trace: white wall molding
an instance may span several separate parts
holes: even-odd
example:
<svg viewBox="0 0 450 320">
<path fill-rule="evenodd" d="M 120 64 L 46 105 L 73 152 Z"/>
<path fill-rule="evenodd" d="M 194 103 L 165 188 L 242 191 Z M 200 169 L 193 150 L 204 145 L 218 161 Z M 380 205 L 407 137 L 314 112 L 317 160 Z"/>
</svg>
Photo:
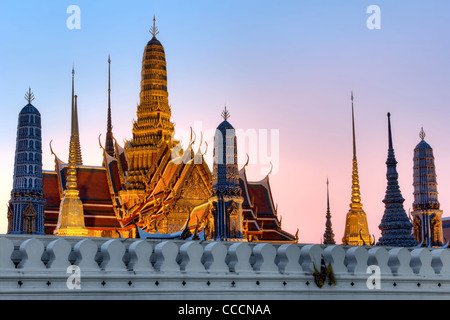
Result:
<svg viewBox="0 0 450 320">
<path fill-rule="evenodd" d="M 0 239 L 0 299 L 7 299 L 235 299 L 419 299 L 450 299 L 450 249 L 438 248 L 401 248 L 330 245 L 192 241 L 94 238 L 14 235 L 2 235 Z M 326 265 L 331 263 L 336 281 L 334 285 L 327 282 L 320 288 L 314 282 L 314 267 L 319 270 L 322 257 Z M 79 288 L 69 286 L 68 282 L 74 284 L 78 278 Z"/>
</svg>

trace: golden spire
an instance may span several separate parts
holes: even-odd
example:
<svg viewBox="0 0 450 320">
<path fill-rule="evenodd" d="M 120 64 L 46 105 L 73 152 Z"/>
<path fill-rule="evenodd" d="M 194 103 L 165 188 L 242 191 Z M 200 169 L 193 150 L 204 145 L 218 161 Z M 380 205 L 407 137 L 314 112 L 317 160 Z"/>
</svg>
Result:
<svg viewBox="0 0 450 320">
<path fill-rule="evenodd" d="M 155 16 L 154 14 L 153 21 L 153 25 L 149 31 L 152 35 L 153 37 L 157 37 L 156 36 L 159 32 L 158 28 L 156 26 L 156 21 Z"/>
<path fill-rule="evenodd" d="M 345 232 L 342 240 L 343 244 L 356 245 L 372 244 L 372 239 L 369 233 L 366 214 L 362 208 L 359 180 L 358 166 L 356 154 L 355 122 L 354 119 L 353 92 L 351 93 L 352 111 L 352 127 L 353 149 L 352 182 L 352 194 L 351 198 L 350 209 L 347 214 L 346 219 Z"/>
<path fill-rule="evenodd" d="M 72 97 L 71 120 L 71 133 L 69 151 L 69 157 L 72 151 L 75 158 L 75 165 L 82 165 L 82 160 L 80 143 L 79 136 L 78 116 L 77 105 L 77 95 L 74 94 L 74 76 L 75 72 L 73 67 L 72 72 Z"/>
<path fill-rule="evenodd" d="M 76 160 L 73 144 L 71 144 L 66 180 L 66 189 L 64 192 L 63 198 L 60 204 L 60 208 L 57 226 L 54 232 L 54 234 L 65 236 L 83 236 L 87 235 L 88 231 L 85 227 L 84 218 L 83 205 L 79 197 L 79 192 L 77 188 L 77 167 L 75 161 Z"/>
<path fill-rule="evenodd" d="M 353 101 L 354 99 L 353 94 L 353 90 L 351 94 L 352 108 L 352 126 L 353 148 L 353 159 L 352 182 L 352 194 L 351 203 L 350 207 L 360 208 L 362 207 L 360 195 L 359 176 L 358 172 L 358 168 L 356 152 L 356 142 L 355 133 L 354 110 Z"/>
<path fill-rule="evenodd" d="M 63 198 L 60 204 L 58 222 L 54 234 L 65 236 L 84 236 L 88 234 L 88 231 L 85 227 L 84 218 L 83 205 L 79 197 L 79 192 L 77 188 L 77 162 L 81 159 L 81 155 L 79 151 L 78 128 L 78 123 L 76 115 L 77 111 L 77 97 L 74 93 L 74 87 L 73 82 L 74 70 L 72 70 L 72 131 L 69 150 L 69 160 L 66 175 L 66 188 L 63 194 Z"/>
<path fill-rule="evenodd" d="M 147 44 L 144 50 L 142 62 L 141 80 L 140 101 L 137 110 L 137 120 L 133 125 L 133 138 L 130 144 L 135 147 L 141 147 L 156 150 L 161 141 L 170 141 L 174 130 L 174 124 L 170 121 L 171 115 L 171 108 L 168 100 L 166 60 L 163 46 L 155 37 L 158 32 L 155 17 L 153 20 L 153 27 L 149 30 L 153 37 Z"/>
<path fill-rule="evenodd" d="M 112 134 L 112 128 L 111 107 L 111 99 L 110 72 L 111 60 L 109 55 L 108 57 L 108 100 L 107 121 L 107 128 L 105 142 L 105 149 L 107 153 L 111 156 L 115 155 L 114 154 L 114 146 Z"/>
<path fill-rule="evenodd" d="M 162 146 L 171 148 L 178 143 L 173 137 L 174 125 L 171 121 L 171 109 L 168 98 L 167 75 L 166 60 L 164 48 L 159 40 L 154 37 L 159 33 L 156 24 L 156 20 L 154 17 L 153 22 L 153 27 L 149 30 L 153 37 L 146 45 L 143 53 L 142 62 L 140 100 L 136 111 L 137 120 L 133 121 L 132 130 L 132 139 L 126 143 L 126 154 L 129 161 L 129 166 L 126 189 L 138 192 L 145 190 L 145 184 L 142 177 L 142 174 L 146 175 L 154 164 L 154 160 L 159 151 Z"/>
</svg>

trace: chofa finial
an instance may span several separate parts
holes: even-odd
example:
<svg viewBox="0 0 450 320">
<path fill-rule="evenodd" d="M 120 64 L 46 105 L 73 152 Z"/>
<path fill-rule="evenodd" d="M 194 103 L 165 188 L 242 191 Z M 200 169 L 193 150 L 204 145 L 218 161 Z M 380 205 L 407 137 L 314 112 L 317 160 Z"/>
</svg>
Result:
<svg viewBox="0 0 450 320">
<path fill-rule="evenodd" d="M 388 123 L 388 139 L 389 149 L 393 149 L 392 137 L 391 126 L 390 118 L 391 116 L 390 112 L 387 113 Z"/>
<path fill-rule="evenodd" d="M 224 111 L 223 109 L 222 113 L 223 114 L 221 114 L 225 121 L 226 120 L 230 117 L 230 114 L 227 109 L 225 105 Z"/>
<path fill-rule="evenodd" d="M 151 33 L 153 37 L 157 37 L 156 36 L 159 32 L 158 28 L 156 26 L 156 21 L 155 14 L 153 20 L 153 25 L 150 30 L 149 32 Z"/>
<path fill-rule="evenodd" d="M 423 127 L 422 127 L 419 133 L 419 138 L 420 136 L 421 140 L 425 140 L 424 139 L 426 135 L 423 129 Z"/>
<path fill-rule="evenodd" d="M 28 104 L 32 104 L 31 103 L 34 99 L 34 94 L 32 92 L 30 87 L 29 86 L 29 91 L 25 94 L 25 98 L 28 102 Z"/>
</svg>

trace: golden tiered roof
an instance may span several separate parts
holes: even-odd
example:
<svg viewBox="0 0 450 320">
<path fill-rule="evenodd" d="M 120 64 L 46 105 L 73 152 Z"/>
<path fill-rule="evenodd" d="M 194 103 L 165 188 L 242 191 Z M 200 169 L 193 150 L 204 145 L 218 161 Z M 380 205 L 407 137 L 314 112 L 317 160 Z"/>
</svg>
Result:
<svg viewBox="0 0 450 320">
<path fill-rule="evenodd" d="M 172 144 L 177 143 L 171 139 L 174 131 L 174 125 L 171 121 L 171 108 L 168 101 L 166 62 L 164 48 L 156 36 L 158 33 L 154 18 L 153 25 L 150 31 L 153 37 L 147 44 L 144 50 L 142 63 L 141 80 L 140 102 L 137 107 L 137 120 L 133 121 L 133 125 L 132 129 L 133 137 L 125 146 L 130 166 L 127 189 L 132 190 L 143 190 L 145 186 L 142 180 L 142 175 L 145 175 L 152 166 L 159 149 L 163 142 L 168 141 Z"/>
<path fill-rule="evenodd" d="M 171 109 L 168 102 L 167 79 L 167 73 L 164 47 L 156 37 L 157 31 L 154 18 L 154 24 L 150 32 L 153 36 L 144 49 L 142 64 L 141 81 L 140 102 L 137 109 L 137 120 L 133 124 L 133 138 L 131 142 L 131 146 L 143 146 L 156 147 L 161 140 L 167 140 L 171 138 L 175 127 L 171 121 Z"/>
</svg>

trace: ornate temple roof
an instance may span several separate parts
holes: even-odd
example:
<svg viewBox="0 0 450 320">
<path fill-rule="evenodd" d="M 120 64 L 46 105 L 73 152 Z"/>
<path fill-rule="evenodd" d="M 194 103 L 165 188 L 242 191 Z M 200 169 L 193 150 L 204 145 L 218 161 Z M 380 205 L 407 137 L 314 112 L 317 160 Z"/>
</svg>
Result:
<svg viewBox="0 0 450 320">
<path fill-rule="evenodd" d="M 278 217 L 278 209 L 273 200 L 268 176 L 259 181 L 251 182 L 247 181 L 245 166 L 239 172 L 239 181 L 242 189 L 243 203 L 243 213 L 244 225 L 247 225 L 247 233 L 253 237 L 252 241 L 267 241 L 292 242 L 296 243 L 298 240 L 298 236 L 289 233 L 282 229 L 281 221 L 281 217 Z"/>
<path fill-rule="evenodd" d="M 168 103 L 167 76 L 164 48 L 156 37 L 158 33 L 154 20 L 153 27 L 150 31 L 153 37 L 147 44 L 144 51 L 142 62 L 140 103 L 137 107 L 138 120 L 133 123 L 133 139 L 124 142 L 124 149 L 119 145 L 112 135 L 110 100 L 110 87 L 108 83 L 108 107 L 107 136 L 104 149 L 99 139 L 100 147 L 103 151 L 103 166 L 76 165 L 77 186 L 84 213 L 85 226 L 89 231 L 89 236 L 108 236 L 135 237 L 136 233 L 156 238 L 168 238 L 181 236 L 179 230 L 188 231 L 193 235 L 208 232 L 207 228 L 211 218 L 211 206 L 212 174 L 200 150 L 194 152 L 192 134 L 188 147 L 182 151 L 178 142 L 170 138 L 175 126 L 170 121 L 171 109 Z M 273 202 L 268 176 L 257 182 L 248 182 L 245 176 L 245 170 L 238 173 L 236 162 L 236 172 L 235 185 L 244 187 L 245 193 L 243 207 L 249 231 L 254 236 L 253 240 L 258 241 L 297 242 L 297 238 L 281 229 L 281 220 L 277 216 L 277 208 Z M 68 164 L 64 163 L 55 154 L 55 171 L 44 171 L 45 207 L 45 233 L 52 234 L 57 224 L 59 209 L 66 185 Z M 229 114 L 225 109 L 223 114 L 224 120 L 219 126 L 220 130 L 234 129 L 228 121 Z M 72 99 L 72 121 L 76 113 L 76 99 Z M 111 142 L 114 142 L 114 152 L 111 152 Z M 111 76 L 108 69 L 108 81 Z"/>
</svg>

